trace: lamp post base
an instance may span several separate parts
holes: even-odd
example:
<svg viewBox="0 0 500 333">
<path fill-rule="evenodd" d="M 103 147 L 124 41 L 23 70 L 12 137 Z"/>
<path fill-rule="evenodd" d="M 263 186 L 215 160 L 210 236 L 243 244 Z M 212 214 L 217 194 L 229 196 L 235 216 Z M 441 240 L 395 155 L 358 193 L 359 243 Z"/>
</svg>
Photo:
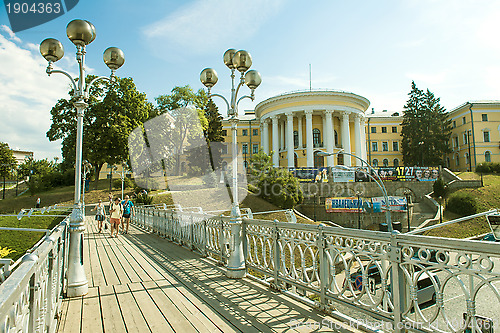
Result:
<svg viewBox="0 0 500 333">
<path fill-rule="evenodd" d="M 246 276 L 246 270 L 241 231 L 242 222 L 240 210 L 238 204 L 233 204 L 231 215 L 231 234 L 230 251 L 230 255 L 228 259 L 226 275 L 229 278 L 236 279 L 240 279 Z"/>
<path fill-rule="evenodd" d="M 69 243 L 68 265 L 67 272 L 67 297 L 76 297 L 86 295 L 88 292 L 88 283 L 83 264 L 83 235 L 85 228 L 82 210 L 80 206 L 76 205 L 71 214 L 70 219 L 69 234 L 70 232 Z"/>
</svg>

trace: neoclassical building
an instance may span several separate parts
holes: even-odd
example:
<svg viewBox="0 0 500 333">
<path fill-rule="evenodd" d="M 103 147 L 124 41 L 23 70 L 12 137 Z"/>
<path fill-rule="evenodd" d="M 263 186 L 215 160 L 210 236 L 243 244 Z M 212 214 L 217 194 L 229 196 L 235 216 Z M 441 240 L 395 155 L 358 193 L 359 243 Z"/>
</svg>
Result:
<svg viewBox="0 0 500 333">
<path fill-rule="evenodd" d="M 334 160 L 334 156 L 325 157 L 317 155 L 320 151 L 332 153 L 343 147 L 345 152 L 360 156 L 366 160 L 365 121 L 365 111 L 371 103 L 365 98 L 355 94 L 339 91 L 309 91 L 284 94 L 272 97 L 258 104 L 255 108 L 255 117 L 258 121 L 261 133 L 260 142 L 262 149 L 267 153 L 273 152 L 273 165 L 284 167 L 318 167 L 334 165 Z M 335 163 L 335 164 L 356 165 L 360 164 L 357 159 L 346 158 Z"/>
<path fill-rule="evenodd" d="M 241 167 L 245 166 L 252 155 L 262 149 L 267 153 L 273 153 L 273 165 L 281 167 L 318 167 L 339 165 L 359 165 L 360 161 L 347 155 L 339 155 L 327 157 L 319 156 L 318 152 L 336 152 L 341 148 L 346 152 L 359 156 L 375 167 L 392 167 L 403 166 L 401 147 L 401 124 L 403 120 L 402 111 L 394 112 L 368 110 L 370 103 L 368 99 L 353 93 L 330 90 L 315 90 L 286 93 L 269 98 L 256 105 L 255 110 L 247 111 L 239 116 L 237 139 L 238 143 L 238 150 L 242 157 Z M 454 171 L 474 170 L 477 164 L 485 161 L 500 162 L 500 101 L 475 101 L 466 103 L 449 111 L 449 116 L 453 124 L 450 146 L 453 152 L 445 157 L 445 166 Z M 231 126 L 228 120 L 224 118 L 223 125 L 226 147 L 223 153 L 224 163 L 229 164 L 231 160 Z"/>
</svg>

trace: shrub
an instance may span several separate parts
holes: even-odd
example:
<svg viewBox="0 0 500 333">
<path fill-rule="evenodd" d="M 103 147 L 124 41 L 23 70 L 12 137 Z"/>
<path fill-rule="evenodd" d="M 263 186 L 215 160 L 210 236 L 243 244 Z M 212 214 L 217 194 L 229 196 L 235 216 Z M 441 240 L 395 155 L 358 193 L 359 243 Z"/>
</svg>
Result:
<svg viewBox="0 0 500 333">
<path fill-rule="evenodd" d="M 123 182 L 124 188 L 134 188 L 135 186 L 134 181 L 131 179 L 127 177 L 125 177 Z M 112 184 L 115 189 L 121 189 L 121 179 L 115 179 Z"/>
<path fill-rule="evenodd" d="M 294 177 L 292 173 L 285 169 L 275 168 L 271 168 L 260 181 L 256 184 L 258 189 L 257 194 L 264 199 L 273 204 L 281 208 L 286 209 L 292 208 L 303 201 L 303 194 L 298 179 Z"/>
<path fill-rule="evenodd" d="M 478 209 L 476 200 L 471 194 L 463 192 L 459 192 L 454 194 L 449 198 L 446 206 L 446 210 L 464 216 L 471 215 L 477 213 L 477 209 Z"/>
<path fill-rule="evenodd" d="M 500 173 L 500 163 L 494 162 L 483 162 L 478 164 L 475 170 L 478 173 Z"/>
<path fill-rule="evenodd" d="M 143 193 L 139 193 L 136 197 L 135 200 L 135 204 L 138 204 L 149 205 L 152 203 L 153 199 L 153 197 Z"/>
</svg>

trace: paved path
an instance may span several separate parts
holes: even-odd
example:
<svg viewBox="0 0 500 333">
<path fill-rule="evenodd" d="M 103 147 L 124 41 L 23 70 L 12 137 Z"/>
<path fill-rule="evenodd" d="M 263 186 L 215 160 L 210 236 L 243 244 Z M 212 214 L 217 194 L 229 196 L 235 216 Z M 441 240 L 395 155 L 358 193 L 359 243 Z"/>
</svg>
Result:
<svg viewBox="0 0 500 333">
<path fill-rule="evenodd" d="M 262 285 L 248 279 L 232 280 L 225 277 L 223 270 L 195 253 L 161 238 L 132 227 L 128 235 L 121 235 L 117 238 L 110 238 L 108 229 L 105 234 L 97 232 L 93 219 L 87 218 L 87 229 L 84 244 L 84 263 L 89 285 L 89 295 L 64 300 L 59 332 L 206 332 L 308 332 L 312 331 L 345 332 L 357 331 L 289 297 L 271 291 Z M 340 328 L 332 329 L 318 326 L 324 320 Z"/>
</svg>

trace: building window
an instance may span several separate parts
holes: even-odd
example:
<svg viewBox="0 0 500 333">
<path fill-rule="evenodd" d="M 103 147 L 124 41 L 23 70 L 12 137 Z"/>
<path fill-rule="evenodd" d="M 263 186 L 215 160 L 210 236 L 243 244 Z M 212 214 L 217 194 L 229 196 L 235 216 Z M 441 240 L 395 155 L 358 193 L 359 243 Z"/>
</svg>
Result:
<svg viewBox="0 0 500 333">
<path fill-rule="evenodd" d="M 393 163 L 394 167 L 398 167 L 399 165 L 399 161 L 396 157 L 393 161 Z"/>
<path fill-rule="evenodd" d="M 393 144 L 393 151 L 399 151 L 399 145 L 398 141 L 394 141 Z"/>
<path fill-rule="evenodd" d="M 490 135 L 489 131 L 485 131 L 484 130 L 483 135 L 484 142 L 490 142 Z"/>
<path fill-rule="evenodd" d="M 469 159 L 469 155 L 466 151 L 465 156 L 465 161 L 466 165 L 469 165 L 470 163 Z"/>
<path fill-rule="evenodd" d="M 372 164 L 373 167 L 378 167 L 378 160 L 377 159 L 373 159 Z"/>
<path fill-rule="evenodd" d="M 259 150 L 259 145 L 257 144 L 253 144 L 252 151 L 253 154 L 257 154 Z"/>
<path fill-rule="evenodd" d="M 247 129 L 243 129 L 242 132 L 242 136 L 248 136 L 248 130 Z"/>
<path fill-rule="evenodd" d="M 388 159 L 383 159 L 383 165 L 384 167 L 388 167 L 389 166 L 389 162 Z"/>
<path fill-rule="evenodd" d="M 299 143 L 298 131 L 294 131 L 293 133 L 294 147 L 298 147 Z"/>
<path fill-rule="evenodd" d="M 372 133 L 376 133 L 376 127 L 372 127 L 370 128 L 371 132 Z"/>
<path fill-rule="evenodd" d="M 457 121 L 453 120 L 452 127 L 455 128 L 456 128 L 456 122 Z"/>
<path fill-rule="evenodd" d="M 459 156 L 457 153 L 456 158 L 456 166 L 457 166 L 461 165 L 459 163 Z"/>
<path fill-rule="evenodd" d="M 378 150 L 378 143 L 376 142 L 372 142 L 372 151 L 377 152 Z"/>
<path fill-rule="evenodd" d="M 242 154 L 248 154 L 248 145 L 247 143 L 243 143 L 242 146 Z"/>
<path fill-rule="evenodd" d="M 315 128 L 314 130 L 313 128 L 313 146 L 316 147 L 320 147 L 321 139 L 321 134 L 319 129 Z"/>
<path fill-rule="evenodd" d="M 462 117 L 462 124 L 466 124 L 466 117 L 464 117 L 466 116 Z"/>
<path fill-rule="evenodd" d="M 382 133 L 387 133 L 387 127 L 382 127 L 381 130 Z"/>
<path fill-rule="evenodd" d="M 228 146 L 225 144 L 222 145 L 221 154 L 223 155 L 227 155 L 228 153 Z"/>
<path fill-rule="evenodd" d="M 227 136 L 227 130 L 222 130 L 222 136 Z"/>
<path fill-rule="evenodd" d="M 388 148 L 388 142 L 382 142 L 382 151 L 386 151 L 390 150 Z"/>
<path fill-rule="evenodd" d="M 252 134 L 253 133 L 252 135 L 254 136 L 258 136 L 258 129 L 253 129 L 252 132 L 253 130 Z"/>
<path fill-rule="evenodd" d="M 467 132 L 463 133 L 463 142 L 465 146 L 468 142 L 468 139 L 467 141 L 468 137 Z"/>
<path fill-rule="evenodd" d="M 488 115 L 486 114 L 482 114 L 482 121 L 488 121 Z"/>
<path fill-rule="evenodd" d="M 338 135 L 336 130 L 334 130 L 334 138 L 335 146 L 338 147 Z"/>
<path fill-rule="evenodd" d="M 458 148 L 459 146 L 458 136 L 457 136 L 453 138 L 454 146 Z"/>
<path fill-rule="evenodd" d="M 486 151 L 484 155 L 485 155 L 485 162 L 491 162 L 491 153 L 488 151 Z"/>
<path fill-rule="evenodd" d="M 397 128 L 398 127 L 394 126 L 392 128 L 392 133 L 397 133 Z"/>
</svg>

